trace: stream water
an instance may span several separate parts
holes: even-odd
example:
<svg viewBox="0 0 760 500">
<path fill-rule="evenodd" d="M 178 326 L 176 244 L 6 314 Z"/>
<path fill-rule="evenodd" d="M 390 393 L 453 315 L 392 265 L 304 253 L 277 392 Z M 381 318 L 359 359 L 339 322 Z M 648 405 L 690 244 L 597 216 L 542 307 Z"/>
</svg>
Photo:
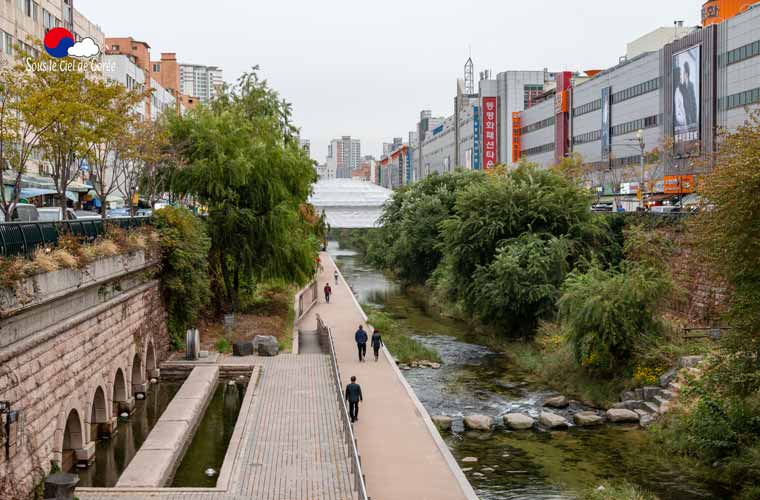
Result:
<svg viewBox="0 0 760 500">
<path fill-rule="evenodd" d="M 478 457 L 478 463 L 461 465 L 481 500 L 510 499 L 571 499 L 585 488 L 597 486 L 603 480 L 626 480 L 669 500 L 716 499 L 725 498 L 721 491 L 703 481 L 694 472 L 680 468 L 656 451 L 648 442 L 647 434 L 636 426 L 608 426 L 592 429 L 571 428 L 567 431 L 555 432 L 526 431 L 514 432 L 499 428 L 489 433 L 463 432 L 460 419 L 451 434 L 444 436 L 455 458 Z M 397 282 L 362 262 L 355 252 L 338 248 L 337 242 L 330 242 L 328 249 L 360 302 L 379 306 L 392 315 L 407 334 L 439 352 L 444 363 L 440 370 L 414 369 L 403 373 L 430 414 L 460 417 L 464 414 L 484 414 L 496 417 L 514 411 L 537 416 L 541 409 L 540 404 L 551 391 L 535 384 L 509 364 L 506 357 L 478 344 L 469 334 L 465 324 L 428 315 L 405 294 Z"/>
<path fill-rule="evenodd" d="M 89 468 L 76 471 L 80 477 L 79 487 L 113 487 L 136 453 L 182 384 L 182 381 L 165 381 L 150 385 L 145 399 L 136 401 L 134 412 L 126 419 L 118 418 L 118 432 L 110 439 L 97 441 L 96 446 L 95 461 Z"/>
</svg>

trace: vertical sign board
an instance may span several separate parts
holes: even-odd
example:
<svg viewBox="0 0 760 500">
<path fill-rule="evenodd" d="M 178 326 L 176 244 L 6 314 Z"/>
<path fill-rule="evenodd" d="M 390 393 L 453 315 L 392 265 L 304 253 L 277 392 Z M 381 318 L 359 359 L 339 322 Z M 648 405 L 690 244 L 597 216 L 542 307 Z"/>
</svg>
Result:
<svg viewBox="0 0 760 500">
<path fill-rule="evenodd" d="M 484 160 L 483 164 L 486 169 L 492 169 L 498 162 L 498 144 L 497 135 L 498 129 L 497 106 L 497 97 L 485 97 L 482 99 L 483 103 L 483 154 Z"/>
<path fill-rule="evenodd" d="M 698 45 L 672 55 L 673 113 L 672 119 L 674 127 L 673 134 L 676 157 L 688 156 L 695 149 L 699 150 L 701 113 L 700 105 L 701 87 L 701 46 Z"/>
<path fill-rule="evenodd" d="M 512 112 L 512 163 L 519 163 L 521 155 L 521 112 Z"/>
<path fill-rule="evenodd" d="M 406 185 L 411 184 L 412 180 L 411 157 L 411 155 L 409 149 L 406 149 L 405 151 L 406 179 Z"/>
<path fill-rule="evenodd" d="M 601 157 L 603 161 L 609 160 L 610 154 L 610 132 L 611 98 L 611 87 L 606 87 L 601 90 Z"/>
<path fill-rule="evenodd" d="M 404 160 L 403 149 L 402 151 L 398 157 L 398 185 L 401 186 L 405 184 L 404 179 L 405 177 L 403 173 L 404 171 Z"/>
<path fill-rule="evenodd" d="M 477 106 L 473 106 L 473 149 L 472 170 L 480 170 L 480 150 L 480 136 L 481 132 L 480 121 L 480 108 Z"/>
</svg>

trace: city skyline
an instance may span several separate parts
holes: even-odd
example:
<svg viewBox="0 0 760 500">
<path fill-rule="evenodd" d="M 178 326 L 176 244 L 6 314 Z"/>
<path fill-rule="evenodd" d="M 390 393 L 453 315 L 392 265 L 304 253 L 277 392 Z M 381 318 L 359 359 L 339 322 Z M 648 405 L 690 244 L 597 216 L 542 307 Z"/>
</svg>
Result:
<svg viewBox="0 0 760 500">
<path fill-rule="evenodd" d="M 223 9 L 203 9 L 200 2 L 134 0 L 130 9 L 115 9 L 103 1 L 77 0 L 76 7 L 100 26 L 109 37 L 130 35 L 150 41 L 156 52 L 175 51 L 181 60 L 223 67 L 228 83 L 255 64 L 261 65 L 262 73 L 293 107 L 295 123 L 302 127 L 301 137 L 311 139 L 313 160 L 324 161 L 330 139 L 350 134 L 362 140 L 365 152 L 380 157 L 383 143 L 412 131 L 422 109 L 431 109 L 434 116 L 451 114 L 456 80 L 462 76 L 463 66 L 471 50 L 476 71 L 522 69 L 582 70 L 610 67 L 625 53 L 627 43 L 657 27 L 672 25 L 674 20 L 682 20 L 688 25 L 699 24 L 700 0 L 679 0 L 667 3 L 644 0 L 624 12 L 624 21 L 619 3 L 590 0 L 582 4 L 539 1 L 516 6 L 484 1 L 463 4 L 455 2 L 391 2 L 363 5 L 361 9 L 346 9 L 340 0 L 318 3 L 259 5 L 252 12 L 247 1 L 226 1 Z M 167 31 L 166 20 L 175 18 L 179 7 L 183 10 L 183 22 Z M 370 36 L 391 28 L 395 36 Z M 197 26 L 204 26 L 205 37 L 197 37 Z"/>
</svg>

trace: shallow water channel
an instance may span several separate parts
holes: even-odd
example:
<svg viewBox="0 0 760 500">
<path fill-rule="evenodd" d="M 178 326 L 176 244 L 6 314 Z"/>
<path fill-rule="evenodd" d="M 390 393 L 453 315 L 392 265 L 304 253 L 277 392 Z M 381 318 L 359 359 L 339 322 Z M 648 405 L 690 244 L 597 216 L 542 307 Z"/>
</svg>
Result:
<svg viewBox="0 0 760 500">
<path fill-rule="evenodd" d="M 165 381 L 150 385 L 145 399 L 136 401 L 134 411 L 127 419 L 119 418 L 117 433 L 107 440 L 99 440 L 96 444 L 95 461 L 89 468 L 78 470 L 80 480 L 78 487 L 114 487 L 119 478 L 133 458 L 168 405 L 181 386 L 182 381 Z"/>
<path fill-rule="evenodd" d="M 636 426 L 606 426 L 594 429 L 572 428 L 568 431 L 554 432 L 527 431 L 513 432 L 500 428 L 490 433 L 463 432 L 460 420 L 454 428 L 457 433 L 444 436 L 456 460 L 472 456 L 480 460 L 475 464 L 462 464 L 465 473 L 481 499 L 570 499 L 586 488 L 596 486 L 604 480 L 628 480 L 668 500 L 717 499 L 726 497 L 690 471 L 678 467 L 649 447 L 647 434 Z M 466 325 L 455 321 L 432 317 L 405 295 L 394 280 L 362 262 L 354 252 L 342 249 L 334 242 L 330 242 L 329 250 L 360 302 L 378 305 L 392 315 L 406 332 L 440 353 L 444 364 L 440 370 L 414 369 L 403 373 L 430 414 L 460 417 L 464 414 L 487 414 L 495 417 L 511 412 L 523 412 L 537 417 L 543 398 L 552 391 L 533 383 L 510 364 L 506 357 L 477 344 L 469 337 Z"/>
</svg>

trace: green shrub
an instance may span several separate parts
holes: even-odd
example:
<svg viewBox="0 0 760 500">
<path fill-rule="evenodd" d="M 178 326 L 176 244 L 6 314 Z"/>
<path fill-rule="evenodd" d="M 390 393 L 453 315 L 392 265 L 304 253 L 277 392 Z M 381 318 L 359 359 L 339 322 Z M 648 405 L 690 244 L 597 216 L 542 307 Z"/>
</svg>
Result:
<svg viewBox="0 0 760 500">
<path fill-rule="evenodd" d="M 567 271 L 567 259 L 570 251 L 568 241 L 564 238 L 547 237 L 543 238 L 533 234 L 527 234 L 508 242 L 498 249 L 492 262 L 477 269 L 469 285 L 465 290 L 465 300 L 471 312 L 482 322 L 508 326 L 511 332 L 531 333 L 539 320 L 554 311 L 555 302 L 559 295 L 559 291 Z"/>
<path fill-rule="evenodd" d="M 218 340 L 215 344 L 215 347 L 218 353 L 226 353 L 230 352 L 231 348 L 231 344 L 230 343 L 227 339 L 223 338 Z"/>
<path fill-rule="evenodd" d="M 211 294 L 208 273 L 208 256 L 210 241 L 206 234 L 204 222 L 187 209 L 168 207 L 155 212 L 153 219 L 154 226 L 159 233 L 161 252 L 161 287 L 168 314 L 168 326 L 173 348 L 178 349 L 182 348 L 185 331 L 195 323 L 200 312 L 208 302 Z"/>
<path fill-rule="evenodd" d="M 650 268 L 630 264 L 621 270 L 604 270 L 594 265 L 586 273 L 574 272 L 569 275 L 562 288 L 562 295 L 558 302 L 559 317 L 568 330 L 568 337 L 573 347 L 577 363 L 589 371 L 608 374 L 627 368 L 636 350 L 643 349 L 662 333 L 663 326 L 657 315 L 662 301 L 671 288 L 671 281 Z"/>
</svg>

